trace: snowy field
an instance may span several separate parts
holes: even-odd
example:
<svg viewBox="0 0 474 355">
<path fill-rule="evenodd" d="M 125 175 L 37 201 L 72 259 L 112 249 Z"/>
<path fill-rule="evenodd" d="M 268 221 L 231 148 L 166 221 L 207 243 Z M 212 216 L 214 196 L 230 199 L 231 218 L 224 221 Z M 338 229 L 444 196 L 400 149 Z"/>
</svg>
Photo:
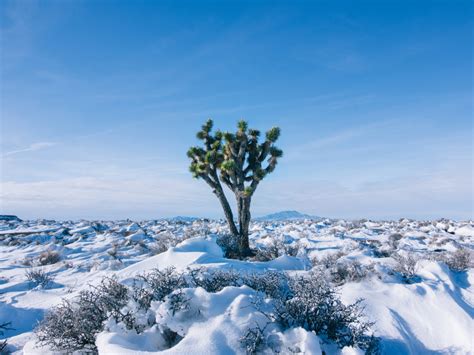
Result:
<svg viewBox="0 0 474 355">
<path fill-rule="evenodd" d="M 253 260 L 240 261 L 226 258 L 221 245 L 225 245 L 226 224 L 219 221 L 175 219 L 134 222 L 130 221 L 0 221 L 0 324 L 5 324 L 0 341 L 8 340 L 3 352 L 31 354 L 64 353 L 82 349 L 105 354 L 243 354 L 248 353 L 361 354 L 365 352 L 389 354 L 469 354 L 473 352 L 474 312 L 472 251 L 474 247 L 474 223 L 443 220 L 421 222 L 409 220 L 379 222 L 315 219 L 253 222 L 251 226 L 251 244 L 259 251 Z"/>
</svg>

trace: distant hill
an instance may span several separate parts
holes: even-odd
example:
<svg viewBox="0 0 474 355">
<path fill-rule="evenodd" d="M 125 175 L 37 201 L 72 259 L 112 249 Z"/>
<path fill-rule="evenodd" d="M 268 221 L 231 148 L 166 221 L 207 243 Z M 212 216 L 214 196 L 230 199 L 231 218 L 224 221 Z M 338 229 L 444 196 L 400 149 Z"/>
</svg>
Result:
<svg viewBox="0 0 474 355">
<path fill-rule="evenodd" d="M 0 215 L 0 221 L 14 221 L 21 222 L 22 220 L 17 217 L 18 216 L 12 215 Z"/>
<path fill-rule="evenodd" d="M 197 220 L 199 220 L 200 219 L 196 217 L 186 216 L 174 216 L 176 217 L 166 218 L 166 219 L 173 222 L 193 222 Z"/>
<path fill-rule="evenodd" d="M 308 215 L 309 214 L 304 214 L 297 211 L 291 210 L 289 211 L 282 211 L 270 214 L 260 217 L 254 218 L 254 220 L 259 221 L 272 221 L 289 220 L 310 219 L 319 219 L 320 217 Z"/>
</svg>

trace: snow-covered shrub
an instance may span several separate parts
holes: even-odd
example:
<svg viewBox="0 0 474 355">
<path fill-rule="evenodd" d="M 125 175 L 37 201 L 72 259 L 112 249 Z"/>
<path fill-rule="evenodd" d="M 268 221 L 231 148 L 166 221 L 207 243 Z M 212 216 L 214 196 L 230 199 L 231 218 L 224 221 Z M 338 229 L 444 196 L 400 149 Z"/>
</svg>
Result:
<svg viewBox="0 0 474 355">
<path fill-rule="evenodd" d="M 258 324 L 254 327 L 248 328 L 244 335 L 240 338 L 240 342 L 242 346 L 246 351 L 247 354 L 256 354 L 260 352 L 264 349 L 266 345 L 265 328 L 261 328 Z"/>
<path fill-rule="evenodd" d="M 60 261 L 61 260 L 61 256 L 59 252 L 52 250 L 46 250 L 39 255 L 38 261 L 40 265 L 47 265 L 54 264 Z"/>
<path fill-rule="evenodd" d="M 471 266 L 473 262 L 473 258 L 472 253 L 470 250 L 463 248 L 458 248 L 455 252 L 450 254 L 448 258 L 447 257 L 445 261 L 451 270 L 458 272 L 462 272 L 468 270 Z"/>
<path fill-rule="evenodd" d="M 231 286 L 239 286 L 242 284 L 241 279 L 241 274 L 236 271 L 232 269 L 228 270 L 222 270 L 218 269 L 214 270 L 208 270 L 204 268 L 197 269 L 189 270 L 189 274 L 192 283 L 194 287 L 202 287 L 208 292 L 214 293 L 219 291 L 226 287 Z"/>
<path fill-rule="evenodd" d="M 286 299 L 275 300 L 275 320 L 287 328 L 301 327 L 309 331 L 313 331 L 318 335 L 322 335 L 336 342 L 341 348 L 345 346 L 357 346 L 363 349 L 367 349 L 373 341 L 368 334 L 373 324 L 365 320 L 363 314 L 362 299 L 350 305 L 344 305 L 328 282 L 319 273 L 313 273 L 309 275 L 292 277 L 289 281 L 291 295 Z"/>
<path fill-rule="evenodd" d="M 211 233 L 210 230 L 209 226 L 206 224 L 201 224 L 193 223 L 193 224 L 184 230 L 184 238 L 187 239 L 197 237 L 203 237 L 207 236 Z"/>
<path fill-rule="evenodd" d="M 290 244 L 286 243 L 279 239 L 273 239 L 268 245 L 264 246 L 260 246 L 257 250 L 254 259 L 258 261 L 268 261 L 273 260 L 283 255 L 293 256 L 297 256 L 300 246 L 298 242 Z"/>
<path fill-rule="evenodd" d="M 341 251 L 337 251 L 336 253 L 331 253 L 326 255 L 321 258 L 314 257 L 311 260 L 313 267 L 322 267 L 326 269 L 329 269 L 334 267 L 339 259 L 346 255 L 345 253 Z"/>
<path fill-rule="evenodd" d="M 187 287 L 188 285 L 184 276 L 183 273 L 179 272 L 173 267 L 169 267 L 164 269 L 155 269 L 148 273 L 140 275 L 139 278 L 144 282 L 145 286 L 141 291 L 137 291 L 142 297 L 138 302 L 148 307 L 152 300 L 161 301 L 169 294 L 174 291 L 181 288 Z"/>
<path fill-rule="evenodd" d="M 107 250 L 107 254 L 111 256 L 114 260 L 119 260 L 119 247 L 117 243 L 112 243 L 112 247 L 111 248 Z"/>
<path fill-rule="evenodd" d="M 239 251 L 237 241 L 231 234 L 219 234 L 217 238 L 216 242 L 222 249 L 226 258 L 237 259 L 239 254 Z"/>
<path fill-rule="evenodd" d="M 337 285 L 341 285 L 347 282 L 355 281 L 359 281 L 363 279 L 369 275 L 370 268 L 363 265 L 356 260 L 347 260 L 343 261 L 339 260 L 330 270 L 330 276 L 332 281 Z"/>
<path fill-rule="evenodd" d="M 51 274 L 42 269 L 38 268 L 39 269 L 29 269 L 25 271 L 25 276 L 29 282 L 32 286 L 32 287 L 36 287 L 47 288 L 54 279 L 54 276 Z"/>
<path fill-rule="evenodd" d="M 13 328 L 10 328 L 11 322 L 3 322 L 5 323 L 0 323 L 0 335 L 4 335 L 4 332 L 8 330 L 10 330 Z M 0 341 L 0 354 L 8 353 L 6 348 L 7 348 L 7 339 Z"/>
<path fill-rule="evenodd" d="M 103 330 L 104 322 L 110 317 L 117 321 L 122 321 L 125 323 L 130 323 L 131 314 L 122 314 L 121 309 L 128 303 L 128 291 L 127 287 L 121 284 L 114 279 L 106 278 L 99 285 L 87 290 L 81 291 L 75 299 L 71 300 L 65 300 L 46 314 L 45 318 L 43 319 L 35 330 L 39 343 L 50 347 L 55 350 L 69 351 L 84 350 L 95 351 L 95 335 Z"/>
<path fill-rule="evenodd" d="M 147 244 L 146 245 L 151 255 L 159 254 L 164 252 L 171 248 L 176 246 L 183 241 L 189 238 L 187 235 L 177 236 L 170 232 L 163 232 L 158 234 L 155 238 L 153 243 Z"/>
<path fill-rule="evenodd" d="M 172 315 L 174 316 L 177 312 L 182 311 L 189 309 L 189 300 L 186 296 L 182 291 L 183 290 L 177 290 L 167 296 L 167 300 L 168 308 Z"/>
<path fill-rule="evenodd" d="M 289 291 L 288 282 L 288 278 L 285 273 L 270 270 L 262 273 L 251 273 L 242 275 L 242 282 L 247 286 L 257 291 L 265 293 L 268 297 L 280 299 L 284 298 L 288 295 Z"/>
<path fill-rule="evenodd" d="M 413 256 L 409 254 L 405 256 L 401 254 L 397 254 L 393 255 L 394 260 L 395 258 L 396 264 L 393 270 L 400 274 L 405 282 L 409 283 L 413 281 L 416 276 L 417 269 L 417 265 L 418 259 Z"/>
<path fill-rule="evenodd" d="M 398 246 L 399 242 L 403 237 L 404 236 L 399 233 L 394 233 L 390 235 L 388 239 L 389 241 L 389 245 L 392 247 L 390 248 L 396 249 Z"/>
</svg>

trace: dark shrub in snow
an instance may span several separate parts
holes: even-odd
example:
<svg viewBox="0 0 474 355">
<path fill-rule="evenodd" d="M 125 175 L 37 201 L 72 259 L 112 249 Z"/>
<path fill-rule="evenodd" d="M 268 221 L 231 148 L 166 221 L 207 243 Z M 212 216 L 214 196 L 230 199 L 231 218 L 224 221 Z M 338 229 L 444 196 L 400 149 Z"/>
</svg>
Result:
<svg viewBox="0 0 474 355">
<path fill-rule="evenodd" d="M 400 274 L 405 282 L 409 283 L 413 281 L 416 276 L 417 268 L 417 258 L 411 255 L 407 255 L 405 256 L 400 254 L 396 254 L 392 257 L 395 259 L 396 263 L 394 270 Z"/>
<path fill-rule="evenodd" d="M 296 256 L 301 246 L 297 243 L 288 244 L 278 239 L 273 239 L 269 244 L 265 246 L 261 246 L 256 250 L 256 254 L 254 259 L 258 261 L 268 261 L 273 260 L 283 255 Z"/>
<path fill-rule="evenodd" d="M 26 270 L 25 275 L 27 279 L 33 287 L 37 287 L 46 288 L 50 285 L 54 278 L 50 273 L 48 273 L 42 269 L 30 269 Z"/>
<path fill-rule="evenodd" d="M 268 297 L 280 299 L 284 298 L 288 295 L 289 291 L 288 282 L 288 278 L 285 273 L 280 272 L 276 271 L 267 271 L 263 273 L 251 273 L 243 275 L 243 283 L 257 291 L 265 293 Z"/>
<path fill-rule="evenodd" d="M 162 270 L 158 269 L 155 269 L 148 273 L 140 275 L 138 280 L 135 280 L 131 292 L 131 298 L 137 303 L 140 308 L 145 310 L 149 308 L 152 301 L 161 301 L 169 294 L 176 290 L 187 287 L 189 286 L 183 273 L 179 272 L 173 267 L 169 267 Z"/>
<path fill-rule="evenodd" d="M 59 253 L 55 251 L 51 250 L 48 250 L 41 253 L 38 260 L 40 265 L 47 265 L 54 264 L 60 261 L 61 257 Z"/>
<path fill-rule="evenodd" d="M 256 325 L 256 326 L 247 330 L 244 335 L 240 338 L 240 342 L 242 346 L 246 351 L 247 354 L 256 354 L 263 350 L 266 346 L 265 328 L 262 329 L 260 326 Z"/>
<path fill-rule="evenodd" d="M 10 322 L 6 322 L 4 323 L 0 323 L 0 335 L 4 335 L 4 332 L 8 330 L 10 330 L 13 328 L 10 328 L 11 323 Z M 8 353 L 6 348 L 7 346 L 7 340 L 4 340 L 0 341 L 0 354 L 7 353 Z"/>
<path fill-rule="evenodd" d="M 399 233 L 393 233 L 395 234 L 391 234 L 388 239 L 389 239 L 389 243 L 392 248 L 395 249 L 398 247 L 399 242 L 403 237 L 404 236 Z"/>
<path fill-rule="evenodd" d="M 232 269 L 228 270 L 208 270 L 204 268 L 197 269 L 189 270 L 189 274 L 192 283 L 194 287 L 200 287 L 204 288 L 208 292 L 217 292 L 228 286 L 238 286 L 242 285 L 241 280 L 241 275 L 236 271 Z"/>
<path fill-rule="evenodd" d="M 239 254 L 239 248 L 236 239 L 230 234 L 220 234 L 217 238 L 216 242 L 222 249 L 226 258 L 238 258 Z"/>
<path fill-rule="evenodd" d="M 374 341 L 368 334 L 373 323 L 364 320 L 361 304 L 362 300 L 358 300 L 356 303 L 348 305 L 343 304 L 332 287 L 328 284 L 320 274 L 314 273 L 308 276 L 299 276 L 290 278 L 289 283 L 291 295 L 286 299 L 275 300 L 275 320 L 287 328 L 302 327 L 309 331 L 313 331 L 318 335 L 322 335 L 336 342 L 340 347 L 349 346 L 357 346 L 363 349 L 368 349 Z"/>
<path fill-rule="evenodd" d="M 61 304 L 48 312 L 43 320 L 35 330 L 38 339 L 41 344 L 50 346 L 53 350 L 61 350 L 72 351 L 84 349 L 95 351 L 95 337 L 103 328 L 103 324 L 105 320 L 111 317 L 117 321 L 124 321 L 129 322 L 130 314 L 122 314 L 121 310 L 128 302 L 128 288 L 115 280 L 106 278 L 101 283 L 99 286 L 95 286 L 89 290 L 82 291 L 73 301 L 63 300 Z"/>
<path fill-rule="evenodd" d="M 337 285 L 341 285 L 347 282 L 355 281 L 359 281 L 367 277 L 369 272 L 369 268 L 363 265 L 356 260 L 346 260 L 344 261 L 338 261 L 330 270 L 330 276 L 332 281 Z"/>
<path fill-rule="evenodd" d="M 346 255 L 343 251 L 338 251 L 335 253 L 328 254 L 321 258 L 317 258 L 317 257 L 311 259 L 312 265 L 315 267 L 321 266 L 327 269 L 333 268 L 336 264 L 339 259 Z"/>
<path fill-rule="evenodd" d="M 447 257 L 445 261 L 451 270 L 458 272 L 462 272 L 468 270 L 471 266 L 473 262 L 473 256 L 471 251 L 467 249 L 461 248 L 452 253 Z"/>
</svg>

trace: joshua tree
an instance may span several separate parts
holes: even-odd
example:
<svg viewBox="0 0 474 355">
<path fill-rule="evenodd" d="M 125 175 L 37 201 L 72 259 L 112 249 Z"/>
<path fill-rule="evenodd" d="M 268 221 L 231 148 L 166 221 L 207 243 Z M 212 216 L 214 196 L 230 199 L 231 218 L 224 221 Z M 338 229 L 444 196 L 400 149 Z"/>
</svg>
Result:
<svg viewBox="0 0 474 355">
<path fill-rule="evenodd" d="M 244 257 L 252 254 L 249 247 L 248 230 L 251 217 L 250 212 L 251 199 L 260 181 L 275 169 L 278 159 L 284 153 L 274 145 L 280 134 L 280 128 L 274 127 L 266 132 L 265 140 L 259 144 L 260 131 L 253 129 L 249 129 L 246 121 L 239 121 L 237 133 L 233 133 L 217 131 L 212 134 L 213 120 L 208 120 L 197 134 L 197 138 L 204 142 L 204 147 L 195 146 L 190 148 L 187 154 L 191 161 L 190 170 L 195 178 L 202 178 L 210 187 L 221 203 L 231 233 L 237 241 L 240 257 Z M 237 204 L 238 218 L 238 229 L 235 223 L 231 208 L 223 190 L 223 183 L 235 194 Z"/>
</svg>

